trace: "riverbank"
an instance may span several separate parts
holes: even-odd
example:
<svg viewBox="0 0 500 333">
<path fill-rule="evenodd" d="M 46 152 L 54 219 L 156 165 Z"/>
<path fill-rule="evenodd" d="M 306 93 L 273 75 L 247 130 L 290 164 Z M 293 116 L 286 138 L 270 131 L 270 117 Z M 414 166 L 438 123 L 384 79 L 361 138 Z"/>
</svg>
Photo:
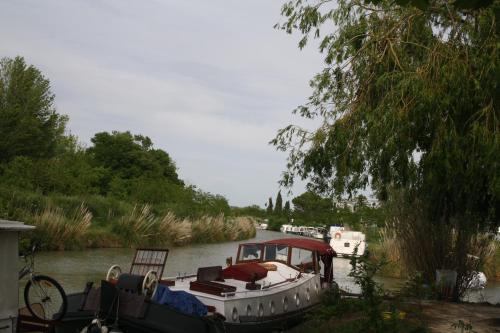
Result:
<svg viewBox="0 0 500 333">
<path fill-rule="evenodd" d="M 255 225 L 257 221 L 251 217 L 227 217 L 222 214 L 215 216 L 202 216 L 198 218 L 180 218 L 171 212 L 161 215 L 154 214 L 149 205 L 135 206 L 130 213 L 110 221 L 106 224 L 94 222 L 92 214 L 83 204 L 72 214 L 67 216 L 60 208 L 48 207 L 41 211 L 26 215 L 23 221 L 37 228 L 33 231 L 23 234 L 21 242 L 25 246 L 30 243 L 38 242 L 43 250 L 79 250 L 87 248 L 120 248 L 154 246 L 181 246 L 198 243 L 209 243 L 240 240 L 254 237 L 256 232 Z"/>
<path fill-rule="evenodd" d="M 407 332 L 447 333 L 467 332 L 496 333 L 500 331 L 500 307 L 489 304 L 467 303 L 456 303 L 436 301 L 428 301 L 410 300 L 405 303 L 400 302 L 396 318 L 391 312 L 383 312 L 383 320 L 391 331 L 401 333 Z M 368 316 L 353 308 L 341 317 L 333 315 L 327 320 L 311 319 L 290 330 L 289 333 L 330 332 L 345 333 L 358 332 L 360 324 L 363 320 L 367 320 Z M 318 312 L 325 311 L 321 307 Z"/>
<path fill-rule="evenodd" d="M 182 246 L 187 244 L 220 242 L 246 239 L 255 236 L 255 225 L 259 222 L 257 218 L 231 215 L 230 206 L 220 204 L 223 200 L 209 194 L 197 195 L 196 203 L 189 205 L 192 209 L 187 209 L 188 200 L 152 205 L 147 203 L 135 204 L 131 202 L 98 195 L 76 196 L 46 194 L 8 189 L 0 186 L 0 218 L 22 221 L 37 227 L 33 232 L 23 234 L 21 245 L 26 246 L 33 241 L 38 242 L 43 250 L 76 250 L 90 248 L 102 248 L 152 246 Z"/>
</svg>

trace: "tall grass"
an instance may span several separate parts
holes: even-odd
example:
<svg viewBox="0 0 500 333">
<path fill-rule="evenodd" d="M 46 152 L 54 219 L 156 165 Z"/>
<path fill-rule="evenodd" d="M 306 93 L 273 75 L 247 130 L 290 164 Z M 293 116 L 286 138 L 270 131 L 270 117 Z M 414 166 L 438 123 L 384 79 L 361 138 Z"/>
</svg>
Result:
<svg viewBox="0 0 500 333">
<path fill-rule="evenodd" d="M 256 232 L 254 222 L 251 218 L 245 217 L 227 218 L 222 214 L 215 216 L 203 216 L 197 219 L 179 218 L 175 216 L 172 212 L 168 212 L 162 217 L 157 218 L 151 212 L 150 205 L 145 205 L 140 208 L 135 207 L 130 215 L 121 218 L 118 222 L 114 224 L 112 230 L 118 236 L 123 246 L 127 247 L 134 246 L 159 246 L 163 245 L 180 246 L 192 243 L 209 243 L 239 240 L 254 237 Z"/>
<path fill-rule="evenodd" d="M 30 232 L 32 239 L 40 243 L 43 249 L 54 250 L 67 250 L 76 249 L 84 246 L 85 238 L 91 224 L 92 215 L 83 204 L 69 216 L 63 213 L 62 209 L 58 208 L 48 207 L 41 211 L 28 215 L 26 219 L 27 223 L 36 226 L 35 230 Z"/>
<path fill-rule="evenodd" d="M 114 232 L 119 235 L 123 246 L 128 246 L 149 245 L 154 246 L 167 245 L 180 246 L 192 243 L 209 243 L 239 240 L 255 236 L 255 228 L 252 220 L 246 217 L 226 218 L 221 214 L 217 216 L 203 216 L 198 219 L 178 218 L 171 212 L 166 213 L 163 217 L 155 218 L 151 212 L 149 206 L 146 205 L 139 209 L 136 207 L 129 216 L 121 218 L 113 228 Z"/>
<path fill-rule="evenodd" d="M 424 206 L 421 202 L 414 201 L 408 202 L 402 197 L 395 197 L 389 206 L 391 219 L 381 233 L 381 245 L 382 251 L 391 262 L 395 263 L 400 273 L 420 273 L 426 283 L 435 283 L 438 270 L 447 269 L 457 272 L 456 288 L 454 288 L 453 299 L 459 299 L 467 290 L 477 271 L 485 271 L 489 277 L 495 274 L 486 267 L 491 267 L 496 253 L 496 246 L 490 234 L 470 223 L 463 217 L 454 217 L 446 221 L 428 215 Z"/>
<path fill-rule="evenodd" d="M 204 215 L 198 218 L 177 217 L 173 212 L 154 212 L 151 205 L 132 205 L 111 199 L 98 196 L 88 196 L 89 201 L 83 202 L 82 197 L 45 196 L 37 193 L 18 191 L 14 192 L 3 190 L 0 186 L 0 217 L 7 219 L 23 221 L 37 227 L 34 231 L 23 235 L 25 242 L 33 240 L 40 242 L 45 250 L 71 250 L 85 248 L 155 246 L 181 246 L 193 243 L 208 243 L 239 240 L 255 236 L 255 228 L 251 218 L 244 217 L 228 218 L 222 214 L 215 216 Z"/>
<path fill-rule="evenodd" d="M 235 241 L 255 237 L 256 232 L 255 223 L 256 225 L 254 218 L 250 217 L 234 217 L 236 218 L 229 219 L 226 224 L 226 237 L 228 240 Z"/>
<path fill-rule="evenodd" d="M 112 230 L 120 239 L 123 244 L 129 246 L 151 245 L 156 235 L 156 226 L 157 222 L 155 216 L 152 214 L 150 205 L 143 205 L 142 207 L 134 206 L 132 212 L 122 217 L 112 226 Z"/>
<path fill-rule="evenodd" d="M 180 219 L 175 216 L 172 212 L 168 212 L 164 217 L 159 220 L 158 231 L 158 235 L 157 244 L 167 244 L 169 245 L 180 246 L 188 244 L 192 242 L 192 222 L 187 219 Z"/>
</svg>

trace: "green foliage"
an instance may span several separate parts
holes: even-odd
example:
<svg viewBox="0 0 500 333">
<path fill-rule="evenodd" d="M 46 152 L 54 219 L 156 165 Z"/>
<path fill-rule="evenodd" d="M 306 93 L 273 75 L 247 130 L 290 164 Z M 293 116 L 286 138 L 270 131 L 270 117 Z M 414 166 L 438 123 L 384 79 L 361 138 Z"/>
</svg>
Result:
<svg viewBox="0 0 500 333">
<path fill-rule="evenodd" d="M 473 331 L 473 327 L 470 321 L 469 322 L 465 322 L 462 320 L 458 320 L 458 322 L 454 323 L 452 323 L 451 327 L 455 330 L 460 332 L 461 333 L 468 332 L 473 333 L 477 333 L 474 329 Z"/>
<path fill-rule="evenodd" d="M 267 206 L 266 211 L 268 215 L 269 215 L 273 214 L 274 210 L 273 209 L 273 204 L 272 199 L 273 198 L 269 197 Z"/>
<path fill-rule="evenodd" d="M 354 256 L 351 259 L 351 271 L 348 276 L 353 277 L 355 284 L 360 286 L 362 295 L 364 302 L 365 312 L 369 320 L 369 324 L 371 329 L 376 332 L 381 331 L 384 325 L 381 312 L 382 298 L 382 288 L 374 280 L 375 275 L 386 263 L 384 259 L 378 262 L 371 261 L 368 256 L 362 256 L 358 258 Z M 356 247 L 355 252 L 358 251 Z"/>
<path fill-rule="evenodd" d="M 321 305 L 315 312 L 311 319 L 293 332 L 326 332 L 363 333 L 367 332 L 378 333 L 407 333 L 428 332 L 423 322 L 416 321 L 415 317 L 419 315 L 419 310 L 411 306 L 400 304 L 396 299 L 388 301 L 384 299 L 385 291 L 373 280 L 375 276 L 386 263 L 382 261 L 374 261 L 367 256 L 351 259 L 351 271 L 349 276 L 354 278 L 354 282 L 361 287 L 361 294 L 359 298 L 343 297 L 335 285 L 325 292 L 322 297 Z"/>
<path fill-rule="evenodd" d="M 287 200 L 285 203 L 283 210 L 283 214 L 288 217 L 289 216 L 290 216 L 291 211 L 290 202 Z"/>
<path fill-rule="evenodd" d="M 0 163 L 6 162 L 17 156 L 21 156 L 37 158 L 50 157 L 54 155 L 57 143 L 64 131 L 67 118 L 56 113 L 54 106 L 54 95 L 51 91 L 49 82 L 35 66 L 27 66 L 22 56 L 14 59 L 4 58 L 0 60 L 0 134 Z"/>
<path fill-rule="evenodd" d="M 319 225 L 323 224 L 328 225 L 336 223 L 333 219 L 334 211 L 334 206 L 332 200 L 327 198 L 324 198 L 315 193 L 310 191 L 307 191 L 291 200 L 294 206 L 293 218 L 301 224 L 314 225 Z"/>
<path fill-rule="evenodd" d="M 273 215 L 267 217 L 268 221 L 268 230 L 276 231 L 280 231 L 280 227 L 284 224 L 290 223 L 288 217 L 284 216 Z"/>
<path fill-rule="evenodd" d="M 165 179 L 175 184 L 181 185 L 183 184 L 179 179 L 176 170 L 175 164 L 167 153 L 161 150 L 152 148 L 153 144 L 149 137 L 138 135 L 133 135 L 129 132 L 120 132 L 114 131 L 111 133 L 105 132 L 97 133 L 91 140 L 94 145 L 87 150 L 92 157 L 96 164 L 110 171 L 114 177 L 125 179 L 135 179 L 141 177 L 156 179 Z"/>
<path fill-rule="evenodd" d="M 363 197 L 359 199 L 354 211 L 348 208 L 336 206 L 332 199 L 323 197 L 312 191 L 307 191 L 292 199 L 294 206 L 293 212 L 290 207 L 290 202 L 286 201 L 281 213 L 277 213 L 275 208 L 272 214 L 267 210 L 268 228 L 271 230 L 280 230 L 281 225 L 290 223 L 292 217 L 295 225 L 325 226 L 334 225 L 344 225 L 356 230 L 364 231 L 368 236 L 370 241 L 378 239 L 378 233 L 377 228 L 384 225 L 386 216 L 386 212 L 383 208 L 371 207 L 366 204 L 366 198 Z M 280 193 L 278 193 L 278 201 Z"/>
<path fill-rule="evenodd" d="M 57 235 L 71 229 L 74 212 L 84 206 L 92 217 L 92 225 L 86 233 L 92 246 L 111 244 L 115 246 L 126 244 L 144 244 L 143 235 L 157 233 L 157 223 L 149 223 L 149 217 L 175 213 L 175 218 L 208 219 L 214 216 L 230 215 L 231 209 L 223 196 L 205 192 L 193 186 L 186 186 L 178 175 L 175 163 L 167 152 L 153 147 L 153 143 L 149 137 L 128 132 L 101 132 L 94 135 L 90 148 L 82 147 L 75 136 L 64 133 L 67 118 L 56 112 L 49 82 L 35 66 L 27 66 L 22 57 L 0 60 L 0 163 L 0 217 L 38 222 L 41 238 L 49 238 L 51 230 Z M 235 225 L 224 222 L 224 232 L 219 232 L 217 240 L 246 237 L 256 230 L 247 227 L 248 221 L 242 218 Z M 69 238 L 60 237 L 62 242 L 55 242 L 46 248 L 68 248 Z M 143 207 L 147 205 L 148 217 L 136 208 L 137 204 Z M 55 223 L 45 222 L 52 217 Z M 71 236 L 77 233 L 64 233 Z"/>
<path fill-rule="evenodd" d="M 448 4 L 439 4 L 442 6 L 449 5 L 454 7 L 458 10 L 466 12 L 468 10 L 478 10 L 490 6 L 494 3 L 494 0 L 456 0 L 451 2 Z M 427 0 L 396 0 L 395 3 L 400 6 L 413 6 L 422 10 L 427 10 L 433 1 Z M 381 3 L 381 0 L 365 0 L 366 3 L 369 4 L 377 5 Z"/>
<path fill-rule="evenodd" d="M 308 103 L 294 111 L 307 118 L 320 118 L 322 125 L 312 133 L 293 125 L 282 129 L 272 142 L 280 149 L 290 151 L 288 167 L 282 182 L 291 186 L 295 177 L 310 180 L 309 187 L 317 192 L 336 196 L 351 195 L 368 186 L 375 190 L 380 199 L 386 200 L 394 189 L 401 192 L 407 207 L 419 206 L 411 219 L 423 221 L 416 228 L 425 229 L 433 226 L 436 239 L 452 236 L 460 240 L 451 248 L 452 256 L 445 266 L 458 269 L 459 281 L 466 273 L 467 255 L 471 238 L 479 232 L 496 229 L 499 223 L 500 191 L 498 165 L 500 153 L 500 121 L 498 91 L 499 68 L 498 19 L 499 1 L 472 1 L 486 5 L 478 10 L 464 10 L 463 1 L 376 1 L 371 1 L 369 6 L 357 1 L 343 0 L 334 5 L 329 1 L 290 1 L 283 6 L 284 23 L 277 26 L 289 33 L 297 30 L 303 37 L 298 47 L 304 47 L 310 37 L 319 39 L 319 50 L 324 54 L 325 68 L 311 80 L 313 91 Z M 436 258 L 449 257 L 437 241 L 431 256 Z M 425 274 L 431 279 L 437 267 L 427 266 Z"/>
<path fill-rule="evenodd" d="M 234 216 L 251 216 L 262 219 L 266 217 L 266 210 L 262 209 L 260 206 L 256 205 L 250 205 L 252 206 L 242 207 L 231 207 L 231 215 Z"/>
<path fill-rule="evenodd" d="M 283 212 L 283 202 L 281 194 L 281 191 L 279 191 L 277 195 L 274 210 L 274 214 L 281 215 Z"/>
</svg>

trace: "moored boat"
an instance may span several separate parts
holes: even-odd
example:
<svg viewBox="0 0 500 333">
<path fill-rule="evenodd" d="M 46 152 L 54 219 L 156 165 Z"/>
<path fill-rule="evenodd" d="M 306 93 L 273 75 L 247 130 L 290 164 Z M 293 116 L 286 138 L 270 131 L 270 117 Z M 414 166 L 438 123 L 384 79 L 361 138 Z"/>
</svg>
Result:
<svg viewBox="0 0 500 333">
<path fill-rule="evenodd" d="M 264 222 L 263 223 L 259 223 L 256 225 L 256 229 L 263 230 L 267 230 L 268 228 L 268 224 Z"/>
<path fill-rule="evenodd" d="M 357 231 L 347 231 L 342 227 L 330 227 L 330 233 L 331 237 L 330 244 L 331 246 L 338 255 L 345 256 L 359 256 L 363 255 L 366 251 L 366 237 L 364 233 Z"/>
<path fill-rule="evenodd" d="M 90 288 L 85 292 L 70 296 L 68 314 L 55 331 L 73 333 L 92 321 L 94 312 L 101 312 L 100 318 L 106 317 L 108 325 L 118 319 L 118 326 L 125 332 L 266 332 L 282 329 L 297 320 L 319 303 L 321 293 L 330 286 L 333 280 L 332 259 L 336 254 L 328 244 L 310 239 L 292 238 L 275 240 L 258 243 L 247 243 L 239 245 L 234 265 L 231 261 L 227 267 L 217 266 L 198 268 L 197 274 L 179 277 L 155 280 L 151 264 L 140 272 L 131 270 L 131 274 L 109 274 L 100 289 Z"/>
</svg>

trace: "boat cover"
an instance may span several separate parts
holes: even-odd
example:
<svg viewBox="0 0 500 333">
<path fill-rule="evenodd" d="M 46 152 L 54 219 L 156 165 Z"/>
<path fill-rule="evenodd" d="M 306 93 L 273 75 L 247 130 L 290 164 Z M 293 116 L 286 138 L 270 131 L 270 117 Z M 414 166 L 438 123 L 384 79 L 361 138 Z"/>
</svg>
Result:
<svg viewBox="0 0 500 333">
<path fill-rule="evenodd" d="M 321 255 L 329 255 L 336 256 L 335 252 L 330 245 L 322 241 L 315 240 L 311 239 L 299 238 L 285 238 L 281 239 L 277 239 L 264 242 L 264 244 L 269 244 L 288 245 L 288 246 L 300 248 L 318 252 Z"/>
<path fill-rule="evenodd" d="M 254 262 L 245 263 L 233 265 L 226 268 L 222 272 L 222 274 L 225 279 L 233 279 L 248 282 L 254 282 L 261 279 L 266 277 L 268 270 L 259 264 Z"/>
<path fill-rule="evenodd" d="M 172 291 L 166 286 L 159 284 L 156 292 L 152 300 L 154 302 L 171 307 L 185 314 L 197 316 L 205 316 L 207 313 L 207 307 L 194 296 L 188 292 L 182 291 Z"/>
</svg>

